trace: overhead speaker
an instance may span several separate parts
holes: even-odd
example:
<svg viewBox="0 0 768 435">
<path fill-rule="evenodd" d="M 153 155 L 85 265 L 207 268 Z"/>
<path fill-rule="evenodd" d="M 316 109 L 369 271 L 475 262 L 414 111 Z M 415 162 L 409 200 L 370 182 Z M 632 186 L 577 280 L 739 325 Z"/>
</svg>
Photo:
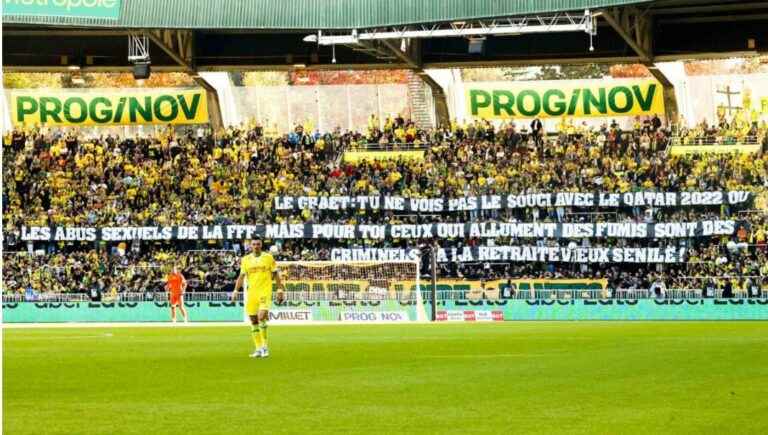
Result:
<svg viewBox="0 0 768 435">
<path fill-rule="evenodd" d="M 150 78 L 151 71 L 150 64 L 146 62 L 142 62 L 140 63 L 135 63 L 133 67 L 133 75 L 135 80 L 141 80 Z"/>
<path fill-rule="evenodd" d="M 484 46 L 485 38 L 468 38 L 468 54 L 483 54 L 484 50 Z"/>
</svg>

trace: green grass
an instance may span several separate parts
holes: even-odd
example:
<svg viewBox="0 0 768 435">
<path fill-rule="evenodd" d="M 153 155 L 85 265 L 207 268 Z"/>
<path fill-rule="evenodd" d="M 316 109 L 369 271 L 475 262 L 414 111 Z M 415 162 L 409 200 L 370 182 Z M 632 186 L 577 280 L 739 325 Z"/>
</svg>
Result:
<svg viewBox="0 0 768 435">
<path fill-rule="evenodd" d="M 3 434 L 239 434 L 262 433 L 644 433 L 768 434 L 768 322 L 582 322 L 516 322 L 499 324 L 474 324 L 271 327 L 271 358 L 264 360 L 248 359 L 251 346 L 248 327 L 28 329 L 3 330 Z"/>
</svg>

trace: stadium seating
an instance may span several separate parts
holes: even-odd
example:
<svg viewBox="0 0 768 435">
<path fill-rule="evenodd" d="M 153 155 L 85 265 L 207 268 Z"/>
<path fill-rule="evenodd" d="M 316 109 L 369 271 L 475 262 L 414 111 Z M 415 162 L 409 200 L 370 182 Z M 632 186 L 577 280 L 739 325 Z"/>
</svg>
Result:
<svg viewBox="0 0 768 435">
<path fill-rule="evenodd" d="M 615 124 L 596 129 L 576 127 L 564 122 L 541 148 L 512 122 L 496 128 L 486 121 L 425 131 L 404 120 L 390 120 L 382 131 L 374 127 L 363 133 L 306 133 L 301 127 L 280 138 L 265 138 L 256 124 L 200 136 L 189 130 L 167 130 L 157 135 L 125 138 L 87 136 L 78 131 L 63 131 L 41 128 L 14 131 L 4 138 L 4 216 L 7 251 L 27 251 L 27 245 L 19 241 L 19 228 L 24 225 L 52 226 L 189 225 L 273 223 L 400 223 L 493 221 L 548 222 L 692 221 L 717 218 L 740 219 L 748 224 L 733 236 L 711 239 L 683 239 L 677 242 L 691 248 L 687 264 L 665 266 L 661 276 L 669 288 L 701 288 L 705 277 L 716 276 L 721 287 L 734 276 L 736 290 L 744 288 L 749 278 L 768 276 L 766 242 L 768 223 L 765 212 L 755 214 L 738 207 L 718 206 L 679 209 L 634 207 L 575 214 L 567 209 L 524 209 L 421 215 L 388 212 L 328 211 L 304 209 L 297 212 L 274 210 L 274 201 L 277 196 L 360 195 L 392 195 L 426 197 L 565 191 L 631 192 L 637 190 L 682 191 L 751 191 L 763 202 L 768 188 L 768 163 L 766 125 L 732 126 L 670 130 L 639 120 L 631 130 L 623 131 Z M 158 288 L 163 268 L 178 260 L 197 281 L 190 290 L 227 289 L 236 273 L 236 251 L 200 253 L 188 251 L 240 248 L 229 242 L 183 242 L 101 243 L 35 243 L 34 250 L 44 250 L 44 255 L 5 254 L 5 292 L 22 292 L 30 286 L 38 291 L 68 292 L 115 288 L 118 292 Z M 656 265 L 619 266 L 610 264 L 572 265 L 537 263 L 442 263 L 441 276 L 473 278 L 542 277 L 603 277 L 615 288 L 649 288 Z M 293 260 L 327 259 L 333 247 L 408 246 L 408 241 L 349 241 L 287 240 L 278 257 Z M 404 149 L 408 145 L 426 149 L 423 160 L 387 159 L 341 163 L 343 151 L 370 143 Z M 758 156 L 702 154 L 671 156 L 666 151 L 671 144 L 729 143 L 739 140 L 764 144 Z M 633 242 L 611 238 L 581 243 L 608 246 L 633 246 Z M 446 240 L 446 246 L 477 246 L 479 239 Z"/>
</svg>

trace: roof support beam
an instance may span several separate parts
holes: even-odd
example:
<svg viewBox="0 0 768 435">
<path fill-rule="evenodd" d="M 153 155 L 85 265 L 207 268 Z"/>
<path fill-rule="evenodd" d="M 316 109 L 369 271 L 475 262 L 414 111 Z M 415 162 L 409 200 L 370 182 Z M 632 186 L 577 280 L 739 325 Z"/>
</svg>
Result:
<svg viewBox="0 0 768 435">
<path fill-rule="evenodd" d="M 662 85 L 664 93 L 664 103 L 666 118 L 671 122 L 677 122 L 679 111 L 674 86 L 670 80 L 666 76 L 654 63 L 645 65 L 653 77 Z"/>
<path fill-rule="evenodd" d="M 752 50 L 746 50 L 744 51 L 705 52 L 693 53 L 682 53 L 671 55 L 661 55 L 655 56 L 655 60 L 659 62 L 687 61 L 700 60 L 705 60 L 728 59 L 738 57 L 742 57 L 747 58 L 760 56 L 760 52 Z"/>
<path fill-rule="evenodd" d="M 530 15 L 518 17 L 504 17 L 476 20 L 466 20 L 446 21 L 429 24 L 420 24 L 367 29 L 360 31 L 354 29 L 348 34 L 310 34 L 305 37 L 303 41 L 323 45 L 346 45 L 357 44 L 362 41 L 454 37 L 473 37 L 513 35 L 560 32 L 573 32 L 580 31 L 589 33 L 593 31 L 593 16 L 587 8 L 583 13 L 564 12 L 542 15 Z"/>
<path fill-rule="evenodd" d="M 395 60 L 396 58 L 389 49 L 388 47 L 375 41 L 362 41 L 358 44 L 346 45 L 353 51 L 363 53 L 374 58 L 385 61 L 390 60 Z"/>
<path fill-rule="evenodd" d="M 193 31 L 187 30 L 157 29 L 155 30 L 149 30 L 145 32 L 150 39 L 170 57 L 200 86 L 205 89 L 208 103 L 210 121 L 214 131 L 218 131 L 224 127 L 222 114 L 217 91 L 214 87 L 198 74 L 194 59 L 194 35 Z"/>
<path fill-rule="evenodd" d="M 72 73 L 68 66 L 15 66 L 9 65 L 3 67 L 3 71 L 8 72 L 39 73 Z M 90 73 L 126 73 L 134 71 L 132 66 L 121 66 L 115 65 L 113 66 L 86 66 L 81 68 L 81 72 Z M 152 72 L 180 72 L 181 68 L 177 66 L 157 66 L 152 68 Z"/>
<path fill-rule="evenodd" d="M 652 75 L 663 87 L 665 112 L 668 120 L 676 120 L 678 115 L 678 109 L 674 85 L 655 64 L 652 44 L 653 38 L 653 27 L 652 16 L 649 15 L 648 10 L 642 11 L 636 7 L 624 7 L 604 10 L 602 16 L 608 23 L 635 52 L 640 57 L 640 63 L 644 64 Z"/>
<path fill-rule="evenodd" d="M 276 64 L 244 64 L 240 65 L 220 64 L 212 64 L 210 65 L 197 65 L 197 72 L 264 71 L 295 71 L 294 65 Z M 339 64 L 330 64 L 308 65 L 304 70 L 315 71 L 371 70 L 407 69 L 408 65 L 398 63 L 386 64 L 382 63 L 372 64 Z M 57 65 L 45 66 L 29 66 L 3 65 L 3 71 L 36 73 L 47 72 L 70 72 L 68 66 Z M 114 72 L 131 72 L 134 68 L 124 65 L 113 65 L 111 66 L 87 66 L 82 68 L 83 72 L 103 73 Z M 184 68 L 178 65 L 166 66 L 152 66 L 152 72 L 187 72 Z"/>
<path fill-rule="evenodd" d="M 417 39 L 412 39 L 410 40 L 406 40 L 406 51 L 402 51 L 392 40 L 383 40 L 381 41 L 395 57 L 413 69 L 422 69 L 421 48 L 421 41 Z"/>
<path fill-rule="evenodd" d="M 617 56 L 613 57 L 603 57 L 561 58 L 557 57 L 539 58 L 509 59 L 494 59 L 474 61 L 463 61 L 458 65 L 463 68 L 471 68 L 494 67 L 507 66 L 520 67 L 550 65 L 579 65 L 593 63 L 628 64 L 640 62 L 640 58 L 636 56 Z M 458 63 L 452 62 L 427 62 L 424 66 L 429 69 L 442 68 L 456 68 Z"/>
<path fill-rule="evenodd" d="M 398 59 L 407 65 L 426 85 L 430 87 L 433 99 L 437 121 L 437 126 L 442 126 L 449 125 L 450 120 L 449 115 L 446 94 L 442 86 L 429 76 L 424 70 L 422 66 L 421 51 L 421 41 L 417 39 L 405 40 L 406 51 L 401 50 L 392 40 L 381 40 L 381 43 Z"/>
<path fill-rule="evenodd" d="M 192 31 L 183 30 L 157 29 L 145 31 L 145 34 L 172 59 L 188 72 L 193 73 L 196 71 L 192 55 L 191 46 L 194 36 Z"/>
<path fill-rule="evenodd" d="M 653 62 L 652 43 L 652 22 L 645 12 L 641 12 L 637 7 L 625 7 L 623 8 L 615 8 L 603 10 L 601 15 L 617 33 L 637 54 L 643 62 Z"/>
</svg>

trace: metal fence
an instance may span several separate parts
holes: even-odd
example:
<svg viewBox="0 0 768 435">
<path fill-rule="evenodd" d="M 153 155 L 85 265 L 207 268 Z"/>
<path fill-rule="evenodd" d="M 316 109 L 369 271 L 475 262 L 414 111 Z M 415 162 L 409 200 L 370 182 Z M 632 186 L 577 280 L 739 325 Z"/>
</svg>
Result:
<svg viewBox="0 0 768 435">
<path fill-rule="evenodd" d="M 89 294 L 81 293 L 40 293 L 30 297 L 22 293 L 9 294 L 5 294 L 1 297 L 4 303 L 11 302 L 23 302 L 27 301 L 36 302 L 60 302 L 65 303 L 101 301 L 102 302 L 151 302 L 153 301 L 164 302 L 168 301 L 168 294 L 164 292 L 147 292 L 143 293 L 133 292 L 123 292 L 113 296 L 107 293 L 103 293 L 93 298 Z M 184 295 L 185 301 L 226 301 L 230 299 L 232 293 L 220 292 L 189 292 Z"/>
<path fill-rule="evenodd" d="M 710 146 L 729 145 L 757 145 L 761 143 L 763 137 L 753 136 L 748 136 L 740 138 L 730 137 L 722 137 L 710 136 L 691 138 L 688 143 L 683 143 L 683 138 L 679 136 L 671 136 L 670 141 L 671 145 L 678 146 L 695 146 L 706 145 Z"/>
<path fill-rule="evenodd" d="M 424 151 L 430 149 L 433 144 L 427 143 L 420 143 L 395 142 L 391 143 L 376 143 L 356 144 L 346 149 L 349 151 Z"/>
<path fill-rule="evenodd" d="M 549 299 L 560 300 L 585 299 L 688 299 L 711 298 L 723 298 L 723 291 L 718 289 L 708 294 L 702 289 L 668 289 L 664 291 L 656 292 L 646 289 L 621 289 L 583 290 L 542 289 L 526 290 L 517 290 L 508 294 L 497 291 L 485 292 L 474 290 L 448 290 L 436 292 L 438 300 L 497 300 L 501 299 L 522 300 L 545 300 Z M 768 299 L 768 292 L 764 291 L 756 295 L 751 295 L 745 292 L 737 293 L 732 297 L 736 299 L 751 298 Z M 431 301 L 430 293 L 425 293 L 425 300 Z"/>
<path fill-rule="evenodd" d="M 89 294 L 79 293 L 40 293 L 30 297 L 22 293 L 6 294 L 2 296 L 3 302 L 60 302 L 64 303 L 97 301 L 104 302 L 168 302 L 168 296 L 167 292 L 122 292 L 115 295 L 107 294 L 101 294 L 93 299 Z M 372 301 L 395 300 L 415 300 L 415 292 L 353 292 L 349 291 L 321 292 L 290 291 L 286 293 L 286 301 Z M 219 302 L 231 300 L 231 292 L 188 292 L 183 295 L 186 302 L 207 301 L 215 301 Z M 239 293 L 237 297 L 238 302 L 243 300 L 243 293 Z"/>
</svg>

